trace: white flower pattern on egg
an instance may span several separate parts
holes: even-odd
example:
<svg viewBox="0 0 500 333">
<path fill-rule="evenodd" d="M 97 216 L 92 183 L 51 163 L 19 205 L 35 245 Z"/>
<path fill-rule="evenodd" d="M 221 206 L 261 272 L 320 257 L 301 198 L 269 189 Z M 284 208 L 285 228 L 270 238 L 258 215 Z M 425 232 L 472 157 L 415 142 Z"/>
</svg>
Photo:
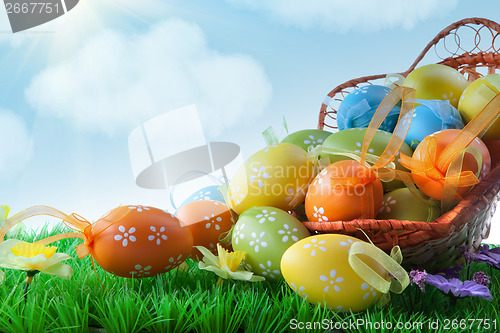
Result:
<svg viewBox="0 0 500 333">
<path fill-rule="evenodd" d="M 320 275 L 319 279 L 324 282 L 328 282 L 324 289 L 324 292 L 328 292 L 330 290 L 330 286 L 332 286 L 335 291 L 340 292 L 340 287 L 335 283 L 340 283 L 344 281 L 344 278 L 339 276 L 340 277 L 336 277 L 337 273 L 335 269 L 332 269 L 329 274 L 330 278 L 324 275 Z"/>
<path fill-rule="evenodd" d="M 307 149 L 311 148 L 315 148 L 317 146 L 322 144 L 323 143 L 323 139 L 317 139 L 317 141 L 313 135 L 309 135 L 309 139 L 304 140 L 304 144 L 310 146 L 307 146 Z"/>
<path fill-rule="evenodd" d="M 196 196 L 193 197 L 193 201 L 204 200 L 209 200 L 210 198 L 211 191 L 205 191 L 201 190 L 203 191 L 199 191 Z"/>
<path fill-rule="evenodd" d="M 177 258 L 171 257 L 169 259 L 169 265 L 165 267 L 165 270 L 170 270 L 172 268 L 177 266 L 183 262 L 182 254 L 180 254 Z"/>
<path fill-rule="evenodd" d="M 136 271 L 131 271 L 129 272 L 132 277 L 136 277 L 138 278 L 146 276 L 152 274 L 148 271 L 153 267 L 149 266 L 143 267 L 143 266 L 138 264 L 134 266 L 135 270 Z"/>
<path fill-rule="evenodd" d="M 272 265 L 271 261 L 268 260 L 267 263 L 267 267 L 261 263 L 260 265 L 259 263 L 259 267 L 263 270 L 262 275 L 266 277 L 268 276 L 273 279 L 277 278 L 276 277 L 281 275 L 281 273 L 279 270 L 275 270 L 271 271 L 271 267 Z"/>
<path fill-rule="evenodd" d="M 288 241 L 291 236 L 291 239 L 295 242 L 296 242 L 300 239 L 296 236 L 291 234 L 298 232 L 298 228 L 294 228 L 290 230 L 290 226 L 289 228 L 288 224 L 284 224 L 283 227 L 286 230 L 280 230 L 279 229 L 278 234 L 283 235 L 282 240 L 284 243 L 288 242 Z"/>
<path fill-rule="evenodd" d="M 269 152 L 271 148 L 275 148 L 279 146 L 276 144 L 275 145 L 269 146 L 264 149 L 264 152 Z"/>
<path fill-rule="evenodd" d="M 367 290 L 363 297 L 363 300 L 365 300 L 370 296 L 370 292 L 372 293 L 372 297 L 374 298 L 378 295 L 377 294 L 374 290 L 374 288 L 369 285 L 369 284 L 365 282 L 361 284 L 361 289 L 363 290 Z M 371 288 L 368 290 L 366 289 Z"/>
<path fill-rule="evenodd" d="M 261 166 L 259 170 L 257 167 L 253 167 L 252 169 L 255 174 L 256 172 L 256 175 L 253 175 L 249 177 L 250 182 L 258 181 L 257 182 L 259 188 L 262 188 L 264 185 L 263 179 L 266 179 L 270 177 L 269 173 L 265 172 L 264 172 L 266 167 L 265 166 Z"/>
<path fill-rule="evenodd" d="M 159 245 L 161 244 L 161 239 L 166 240 L 169 238 L 164 234 L 162 234 L 166 231 L 165 227 L 161 227 L 158 231 L 155 226 L 150 226 L 150 230 L 154 233 L 153 235 L 149 235 L 148 238 L 149 241 L 154 241 L 156 238 L 156 244 Z"/>
<path fill-rule="evenodd" d="M 245 236 L 243 232 L 242 231 L 245 225 L 246 224 L 237 224 L 234 228 L 233 236 L 232 236 L 235 243 L 237 245 L 240 239 L 243 240 Z"/>
<path fill-rule="evenodd" d="M 297 287 L 292 281 L 291 286 L 292 288 L 298 295 L 303 297 L 306 298 L 309 296 L 308 294 L 304 293 L 305 289 L 305 287 L 303 286 L 299 286 L 297 289 Z"/>
<path fill-rule="evenodd" d="M 235 187 L 237 188 L 231 187 L 231 193 L 230 200 L 236 203 L 236 205 L 241 205 L 241 199 L 242 201 L 245 197 L 245 195 L 241 193 L 239 193 L 241 189 L 240 186 Z"/>
<path fill-rule="evenodd" d="M 380 208 L 379 213 L 383 212 L 385 208 L 386 213 L 390 213 L 392 210 L 393 209 L 389 206 L 392 205 L 394 205 L 398 202 L 395 200 L 391 198 L 393 197 L 389 196 L 386 200 L 383 201 L 381 209 Z"/>
<path fill-rule="evenodd" d="M 300 194 L 301 195 L 303 195 L 302 191 L 302 187 L 297 187 L 296 191 L 295 189 L 295 192 L 293 188 L 289 188 L 287 191 L 287 196 L 285 199 L 286 202 L 290 202 L 291 201 L 297 196 Z M 315 179 L 315 183 L 317 180 L 318 179 Z"/>
<path fill-rule="evenodd" d="M 328 221 L 328 217 L 323 215 L 325 212 L 323 207 L 319 207 L 319 209 L 317 206 L 313 206 L 314 211 L 313 216 L 318 219 L 318 222 L 327 221 Z"/>
<path fill-rule="evenodd" d="M 254 247 L 254 251 L 257 253 L 259 252 L 260 246 L 263 247 L 267 247 L 267 242 L 260 241 L 265 234 L 265 232 L 263 231 L 258 235 L 254 232 L 251 233 L 251 237 L 254 239 L 250 241 L 249 244 L 252 247 Z"/>
<path fill-rule="evenodd" d="M 204 217 L 204 220 L 207 221 L 205 225 L 206 230 L 207 229 L 210 229 L 213 224 L 216 230 L 220 230 L 220 225 L 217 223 L 220 223 L 222 220 L 223 219 L 219 216 L 216 217 L 214 214 L 211 214 L 211 217 L 207 216 Z"/>
<path fill-rule="evenodd" d="M 137 212 L 149 211 L 151 209 L 148 207 L 146 207 L 138 205 L 139 206 L 129 206 L 128 208 L 133 210 L 137 210 Z"/>
<path fill-rule="evenodd" d="M 346 247 L 344 246 L 349 246 L 353 244 L 353 240 L 349 238 L 347 241 L 347 242 L 342 241 L 341 240 L 340 245 Z"/>
<path fill-rule="evenodd" d="M 274 211 L 270 212 L 266 209 L 265 209 L 261 211 L 263 212 L 261 213 L 256 215 L 256 218 L 259 219 L 259 223 L 262 224 L 266 221 L 266 218 L 269 222 L 273 222 L 277 219 L 271 215 L 275 215 L 278 214 Z"/>
<path fill-rule="evenodd" d="M 125 247 L 129 244 L 129 241 L 134 242 L 136 241 L 136 237 L 132 234 L 136 231 L 136 227 L 132 227 L 127 231 L 125 227 L 120 225 L 117 229 L 123 234 L 118 234 L 114 236 L 114 240 L 118 241 L 122 240 L 122 246 Z"/>
<path fill-rule="evenodd" d="M 313 238 L 309 241 L 311 242 L 304 245 L 303 246 L 304 249 L 308 249 L 312 247 L 311 256 L 316 256 L 316 249 L 320 250 L 324 252 L 326 251 L 326 248 L 324 246 L 320 246 L 325 243 L 327 242 L 324 240 L 319 241 L 315 238 Z"/>
</svg>

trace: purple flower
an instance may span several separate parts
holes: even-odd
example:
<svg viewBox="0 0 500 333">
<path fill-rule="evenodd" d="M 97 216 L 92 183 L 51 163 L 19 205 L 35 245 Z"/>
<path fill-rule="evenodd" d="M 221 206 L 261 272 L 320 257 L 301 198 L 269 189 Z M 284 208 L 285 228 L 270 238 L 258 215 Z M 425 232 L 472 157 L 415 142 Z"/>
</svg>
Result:
<svg viewBox="0 0 500 333">
<path fill-rule="evenodd" d="M 463 267 L 461 266 L 457 266 L 455 267 L 440 269 L 434 272 L 434 275 L 441 275 L 446 278 L 460 278 L 461 276 L 461 274 L 457 272 L 459 272 L 463 270 Z"/>
<path fill-rule="evenodd" d="M 420 288 L 422 292 L 425 292 L 425 285 L 426 281 L 427 273 L 426 271 L 412 270 L 409 274 L 411 285 L 415 284 Z"/>
<path fill-rule="evenodd" d="M 476 254 L 471 252 L 469 252 L 470 247 L 469 249 L 467 246 L 461 246 L 459 249 L 459 250 L 463 255 L 466 261 L 468 267 L 471 263 L 471 262 L 475 260 L 476 258 Z"/>
<path fill-rule="evenodd" d="M 488 264 L 496 268 L 496 269 L 500 269 L 500 247 L 496 247 L 490 250 L 489 246 L 488 245 L 484 245 L 480 247 L 480 251 L 479 252 L 476 256 L 474 260 L 477 262 L 483 262 Z"/>
<path fill-rule="evenodd" d="M 447 295 L 452 295 L 460 298 L 469 296 L 480 297 L 489 300 L 494 299 L 491 295 L 490 291 L 487 286 L 479 284 L 474 281 L 467 281 L 463 282 L 455 278 L 451 279 L 447 279 L 440 275 L 434 275 L 428 274 L 426 279 L 427 284 L 431 285 L 437 288 Z"/>
<path fill-rule="evenodd" d="M 473 274 L 473 281 L 477 283 L 478 284 L 486 286 L 490 283 L 490 279 L 489 278 L 484 272 L 480 271 Z"/>
</svg>

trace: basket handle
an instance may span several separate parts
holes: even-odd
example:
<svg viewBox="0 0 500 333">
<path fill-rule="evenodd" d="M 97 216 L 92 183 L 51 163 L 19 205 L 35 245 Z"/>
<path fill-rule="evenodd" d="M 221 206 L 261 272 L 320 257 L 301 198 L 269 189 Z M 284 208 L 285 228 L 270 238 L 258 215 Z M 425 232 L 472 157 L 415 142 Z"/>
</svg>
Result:
<svg viewBox="0 0 500 333">
<path fill-rule="evenodd" d="M 415 60 L 408 70 L 404 72 L 404 77 L 413 70 L 415 69 L 418 64 L 424 57 L 431 48 L 439 43 L 443 39 L 447 37 L 452 31 L 457 29 L 462 26 L 469 24 L 481 25 L 500 33 L 500 25 L 492 20 L 481 18 L 473 17 L 475 18 L 468 18 L 460 20 L 451 24 L 440 32 L 432 39 Z M 478 42 L 476 40 L 476 48 Z M 482 28 L 480 28 L 476 31 L 478 31 Z M 494 42 L 494 37 L 493 42 Z"/>
</svg>

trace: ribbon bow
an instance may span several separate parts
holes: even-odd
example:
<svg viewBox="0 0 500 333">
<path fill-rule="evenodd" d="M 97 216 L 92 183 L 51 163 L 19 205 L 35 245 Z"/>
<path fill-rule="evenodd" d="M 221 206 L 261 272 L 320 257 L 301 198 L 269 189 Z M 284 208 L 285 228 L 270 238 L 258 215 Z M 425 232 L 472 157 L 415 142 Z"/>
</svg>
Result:
<svg viewBox="0 0 500 333">
<path fill-rule="evenodd" d="M 371 218 L 375 217 L 375 208 L 373 204 L 374 198 L 372 188 L 368 184 L 378 179 L 389 181 L 393 179 L 397 179 L 407 182 L 413 182 L 411 175 L 395 169 L 393 162 L 403 143 L 410 126 L 414 109 L 415 97 L 415 90 L 411 88 L 401 86 L 397 86 L 386 96 L 377 109 L 366 131 L 361 150 L 357 175 L 353 177 L 341 175 L 332 177 L 331 182 L 332 189 L 338 186 L 366 186 L 367 191 L 361 196 L 361 218 Z M 369 146 L 381 124 L 394 107 L 401 99 L 401 110 L 397 124 L 392 135 L 389 143 L 384 151 L 368 169 L 364 168 L 367 159 Z"/>
</svg>

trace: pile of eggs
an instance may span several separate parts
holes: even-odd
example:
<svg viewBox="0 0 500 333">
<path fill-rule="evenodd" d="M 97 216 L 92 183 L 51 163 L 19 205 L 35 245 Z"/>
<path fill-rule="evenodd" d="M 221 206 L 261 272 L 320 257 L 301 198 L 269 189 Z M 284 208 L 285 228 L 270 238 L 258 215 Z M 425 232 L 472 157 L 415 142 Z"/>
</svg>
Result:
<svg viewBox="0 0 500 333">
<path fill-rule="evenodd" d="M 393 219 L 415 221 L 432 221 L 441 214 L 439 202 L 442 198 L 443 182 L 419 170 L 411 170 L 416 186 L 410 188 L 398 180 L 380 180 L 367 165 L 360 164 L 359 159 L 366 129 L 379 105 L 391 90 L 382 86 L 370 85 L 353 90 L 338 107 L 338 133 L 319 130 L 303 130 L 290 134 L 280 142 L 256 152 L 237 170 L 228 185 L 226 200 L 218 194 L 216 186 L 201 189 L 188 198 L 175 215 L 152 207 L 133 206 L 117 208 L 93 226 L 101 233 L 94 237 L 92 253 L 97 263 L 113 274 L 126 277 L 147 277 L 173 269 L 188 257 L 200 261 L 201 253 L 192 246 L 203 246 L 217 254 L 216 246 L 223 238 L 230 239 L 230 245 L 222 244 L 229 250 L 245 251 L 244 266 L 272 283 L 283 278 L 296 293 L 314 304 L 320 304 L 339 311 L 362 311 L 379 299 L 382 294 L 356 273 L 349 264 L 349 250 L 352 244 L 363 241 L 350 236 L 329 234 L 312 236 L 301 221 L 332 223 L 360 218 Z M 416 90 L 416 106 L 407 138 L 395 156 L 393 165 L 397 170 L 409 172 L 402 163 L 402 154 L 425 163 L 432 143 L 436 159 L 460 131 L 500 90 L 500 75 L 490 74 L 470 84 L 458 71 L 443 65 L 429 65 L 418 68 L 408 75 L 403 84 Z M 500 150 L 500 119 L 492 125 L 484 137 L 486 144 L 478 137 L 469 145 L 481 154 L 480 162 L 471 153 L 465 153 L 461 171 L 470 170 L 482 180 L 490 170 L 492 163 L 488 147 Z M 377 158 L 383 154 L 389 144 L 400 113 L 400 105 L 395 105 L 373 137 L 366 151 L 368 155 Z M 389 281 L 388 272 L 368 257 L 364 262 Z M 457 190 L 457 199 L 466 194 L 472 187 L 462 187 Z M 112 259 L 118 256 L 126 258 L 127 264 L 120 265 Z M 448 170 L 436 168 L 432 171 L 445 175 Z M 351 184 L 345 180 L 356 180 Z"/>
</svg>

